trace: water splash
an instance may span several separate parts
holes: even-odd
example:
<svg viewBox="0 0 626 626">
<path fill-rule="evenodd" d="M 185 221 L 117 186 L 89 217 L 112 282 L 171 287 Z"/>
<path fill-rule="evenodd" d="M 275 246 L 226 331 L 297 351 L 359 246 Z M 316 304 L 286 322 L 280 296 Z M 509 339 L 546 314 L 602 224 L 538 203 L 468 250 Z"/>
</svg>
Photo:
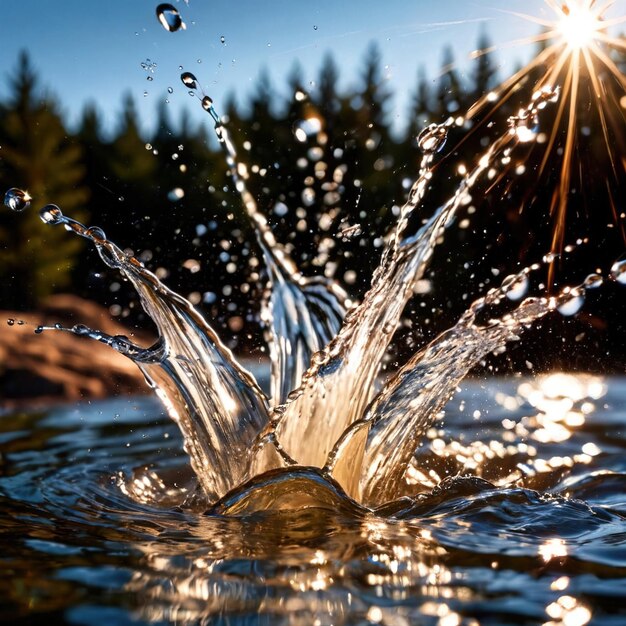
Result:
<svg viewBox="0 0 626 626">
<path fill-rule="evenodd" d="M 509 121 L 508 129 L 487 148 L 448 199 L 413 233 L 410 229 L 411 217 L 422 205 L 432 178 L 436 155 L 443 150 L 453 118 L 430 126 L 417 137 L 423 153 L 419 174 L 408 195 L 363 302 L 349 310 L 346 295 L 336 282 L 323 278 L 305 278 L 274 235 L 248 188 L 249 170 L 239 158 L 227 128 L 192 72 L 184 72 L 180 79 L 212 119 L 232 180 L 254 229 L 267 266 L 270 281 L 262 315 L 269 332 L 271 364 L 271 400 L 266 399 L 252 375 L 242 368 L 193 305 L 166 287 L 135 258 L 122 252 L 99 227 L 88 227 L 64 215 L 55 204 L 41 209 L 41 220 L 91 240 L 107 265 L 120 271 L 137 290 L 143 307 L 158 327 L 159 339 L 152 347 L 137 346 L 124 336 L 112 336 L 81 325 L 67 328 L 56 325 L 36 329 L 64 331 L 102 342 L 135 361 L 181 430 L 205 503 L 219 501 L 218 511 L 227 512 L 250 506 L 249 493 L 260 490 L 274 503 L 285 488 L 320 503 L 345 499 L 342 489 L 357 501 L 373 508 L 398 497 L 418 443 L 470 369 L 488 353 L 500 351 L 532 323 L 553 311 L 572 316 L 583 304 L 586 290 L 598 287 L 603 277 L 593 274 L 584 283 L 549 297 L 526 297 L 535 265 L 504 279 L 501 285 L 475 301 L 456 324 L 414 355 L 376 394 L 376 386 L 383 359 L 415 284 L 423 277 L 442 236 L 482 183 L 505 170 L 517 145 L 536 140 L 540 111 L 558 98 L 556 90 L 544 90 Z M 612 279 L 621 283 L 626 262 L 612 267 Z M 300 470 L 296 466 L 312 466 L 318 469 Z"/>
<path fill-rule="evenodd" d="M 298 386 L 311 362 L 339 331 L 348 305 L 347 294 L 337 282 L 323 277 L 308 278 L 301 274 L 283 246 L 279 244 L 270 229 L 266 217 L 259 211 L 256 201 L 247 188 L 249 174 L 246 165 L 240 161 L 228 130 L 215 110 L 212 99 L 203 93 L 201 99 L 202 107 L 212 116 L 216 135 L 223 149 L 231 178 L 252 223 L 268 269 L 270 282 L 268 293 L 262 304 L 262 318 L 270 333 L 271 385 L 271 396 L 275 406 L 286 401 L 289 393 Z"/>
<path fill-rule="evenodd" d="M 131 359 L 139 366 L 149 384 L 157 394 L 185 437 L 185 447 L 206 498 L 213 501 L 245 480 L 249 450 L 259 432 L 269 421 L 267 401 L 252 375 L 239 365 L 211 327 L 189 302 L 166 287 L 134 257 L 129 256 L 108 239 L 99 227 L 90 228 L 64 215 L 57 205 L 48 205 L 41 210 L 42 221 L 52 225 L 60 225 L 92 242 L 107 265 L 120 271 L 136 289 L 144 309 L 155 323 L 159 333 L 159 340 L 147 349 L 133 344 L 124 337 L 112 337 L 84 326 L 76 326 L 70 329 L 40 326 L 40 330 L 64 330 L 105 343 Z"/>
</svg>

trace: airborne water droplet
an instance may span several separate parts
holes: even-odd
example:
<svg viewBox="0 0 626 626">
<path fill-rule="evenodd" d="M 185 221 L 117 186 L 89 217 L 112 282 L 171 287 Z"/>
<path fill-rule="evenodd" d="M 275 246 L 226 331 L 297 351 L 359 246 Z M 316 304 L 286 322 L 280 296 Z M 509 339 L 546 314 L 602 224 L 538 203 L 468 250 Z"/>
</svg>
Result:
<svg viewBox="0 0 626 626">
<path fill-rule="evenodd" d="M 222 35 L 220 38 L 220 42 L 223 44 L 225 44 L 225 37 Z"/>
<path fill-rule="evenodd" d="M 189 72 L 185 72 L 181 74 L 181 80 L 185 86 L 189 88 L 194 90 L 198 88 L 197 79 L 193 73 Z"/>
<path fill-rule="evenodd" d="M 593 273 L 585 278 L 584 285 L 585 289 L 595 289 L 600 287 L 603 283 L 603 278 L 599 274 Z"/>
<path fill-rule="evenodd" d="M 432 124 L 423 129 L 417 138 L 417 142 L 418 146 L 422 152 L 432 154 L 441 151 L 445 144 L 447 139 L 447 130 L 445 126 L 436 124 Z"/>
<path fill-rule="evenodd" d="M 626 260 L 615 262 L 611 268 L 611 276 L 613 279 L 621 284 L 626 285 Z"/>
<path fill-rule="evenodd" d="M 86 236 L 92 239 L 102 240 L 106 240 L 106 236 L 104 232 L 101 228 L 96 226 L 88 227 L 85 233 Z"/>
<path fill-rule="evenodd" d="M 202 99 L 202 106 L 204 110 L 209 111 L 210 111 L 213 105 L 213 103 L 212 99 L 208 96 L 204 96 Z"/>
<path fill-rule="evenodd" d="M 60 208 L 53 204 L 49 204 L 42 208 L 40 212 L 40 217 L 44 223 L 51 224 L 58 224 L 62 223 L 64 217 L 62 212 Z"/>
<path fill-rule="evenodd" d="M 508 299 L 514 301 L 521 299 L 527 292 L 529 284 L 528 276 L 526 274 L 510 275 L 502 281 L 501 289 Z"/>
<path fill-rule="evenodd" d="M 567 289 L 562 294 L 567 297 L 557 307 L 558 312 L 565 316 L 571 316 L 577 313 L 583 305 L 585 299 L 583 290 L 578 287 Z"/>
<path fill-rule="evenodd" d="M 554 103 L 558 101 L 560 93 L 559 87 L 554 88 L 546 86 L 542 89 L 534 93 L 532 97 L 533 102 L 536 109 L 540 110 L 546 107 L 546 105 L 550 103 Z"/>
<path fill-rule="evenodd" d="M 182 28 L 184 30 L 186 27 L 177 9 L 169 3 L 158 4 L 156 10 L 156 14 L 159 21 L 166 30 L 170 32 L 176 32 Z"/>
<path fill-rule="evenodd" d="M 13 211 L 17 212 L 21 212 L 27 209 L 30 205 L 31 197 L 27 192 L 17 188 L 11 188 L 5 193 L 4 200 L 4 205 Z"/>
</svg>

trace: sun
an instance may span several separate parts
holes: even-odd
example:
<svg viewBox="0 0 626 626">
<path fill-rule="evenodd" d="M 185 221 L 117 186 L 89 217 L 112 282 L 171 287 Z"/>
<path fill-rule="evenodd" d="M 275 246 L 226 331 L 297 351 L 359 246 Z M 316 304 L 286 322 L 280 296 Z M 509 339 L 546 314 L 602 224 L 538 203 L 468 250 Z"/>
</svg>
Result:
<svg viewBox="0 0 626 626">
<path fill-rule="evenodd" d="M 562 16 L 557 23 L 556 27 L 567 47 L 573 51 L 588 47 L 602 30 L 603 24 L 601 17 L 601 13 L 593 7 L 594 3 L 584 4 L 573 4 L 563 3 L 560 9 Z"/>
<path fill-rule="evenodd" d="M 471 119 L 489 107 L 495 110 L 510 98 L 520 86 L 532 80 L 533 91 L 538 92 L 545 89 L 558 89 L 560 94 L 555 121 L 546 143 L 544 155 L 539 171 L 541 175 L 554 153 L 558 152 L 560 163 L 559 183 L 554 190 L 550 208 L 553 224 L 551 252 L 556 254 L 562 250 L 566 228 L 568 199 L 572 189 L 572 173 L 578 137 L 581 131 L 579 116 L 583 101 L 596 110 L 610 164 L 607 175 L 608 202 L 616 222 L 618 217 L 618 210 L 610 189 L 626 177 L 626 159 L 616 151 L 615 136 L 623 136 L 626 123 L 623 104 L 626 99 L 626 78 L 615 60 L 617 54 L 623 54 L 626 49 L 626 38 L 611 33 L 620 25 L 626 23 L 626 15 L 607 17 L 619 5 L 613 0 L 568 0 L 563 2 L 544 0 L 553 15 L 550 19 L 513 13 L 542 27 L 540 34 L 519 41 L 509 42 L 509 46 L 537 43 L 542 45 L 540 52 L 524 67 L 490 93 L 478 100 L 469 110 L 466 118 Z M 552 282 L 553 268 L 551 264 L 549 282 Z M 476 56 L 489 52 L 477 51 Z"/>
</svg>

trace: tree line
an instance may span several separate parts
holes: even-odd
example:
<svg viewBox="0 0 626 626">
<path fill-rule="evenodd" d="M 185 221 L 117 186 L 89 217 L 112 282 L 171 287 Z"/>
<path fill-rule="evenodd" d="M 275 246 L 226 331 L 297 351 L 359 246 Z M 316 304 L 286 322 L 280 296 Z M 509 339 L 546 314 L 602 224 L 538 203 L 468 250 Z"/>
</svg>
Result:
<svg viewBox="0 0 626 626">
<path fill-rule="evenodd" d="M 143 318 L 133 296 L 78 238 L 40 223 L 37 209 L 51 201 L 72 217 L 99 226 L 121 247 L 128 247 L 173 288 L 190 297 L 238 347 L 258 347 L 258 305 L 265 280 L 261 254 L 213 133 L 211 117 L 201 125 L 185 114 L 174 124 L 165 101 L 159 103 L 155 128 L 143 134 L 132 95 L 126 95 L 114 132 L 105 132 L 99 110 L 87 104 L 75 129 L 64 121 L 60 102 L 46 91 L 24 52 L 9 77 L 9 94 L 0 104 L 0 188 L 21 187 L 33 197 L 31 209 L 21 214 L 4 210 L 0 215 L 0 293 L 4 308 L 32 309 L 49 293 L 68 290 L 109 305 L 112 312 L 140 324 Z M 423 157 L 415 139 L 428 124 L 463 115 L 475 102 L 498 85 L 497 60 L 493 52 L 478 56 L 467 75 L 459 74 L 450 50 L 444 52 L 442 73 L 433 80 L 419 69 L 405 129 L 393 133 L 390 107 L 392 95 L 385 82 L 381 54 L 374 43 L 364 53 L 359 81 L 349 90 L 339 88 L 339 68 L 331 53 L 325 57 L 312 90 L 306 90 L 301 69 L 296 63 L 286 79 L 289 97 L 281 101 L 264 71 L 244 107 L 232 96 L 218 106 L 250 175 L 249 187 L 279 240 L 285 244 L 304 273 L 334 275 L 357 299 L 364 293 L 380 257 L 384 237 L 394 223 Z M 550 191 L 559 178 L 558 158 L 543 169 L 541 184 L 535 184 L 543 155 L 530 149 L 519 156 L 520 173 L 478 186 L 467 215 L 459 217 L 459 228 L 451 229 L 435 260 L 420 302 L 414 304 L 399 335 L 399 352 L 426 339 L 439 328 L 452 322 L 474 297 L 504 274 L 536 260 L 551 247 Z M 428 198 L 413 227 L 453 193 L 464 172 L 507 127 L 507 119 L 530 99 L 534 81 L 532 76 L 496 110 L 459 126 L 452 124 L 446 148 L 435 171 Z M 600 132 L 576 143 L 590 167 L 585 188 L 571 198 L 570 230 L 589 237 L 598 263 L 605 262 L 622 246 L 619 215 L 587 218 L 597 202 L 623 203 L 623 187 L 606 197 L 602 167 L 610 167 Z M 584 253 L 566 265 L 563 274 L 580 272 L 589 263 Z M 556 124 L 556 111 L 546 112 L 541 124 Z M 487 50 L 490 43 L 483 33 L 477 48 Z M 623 69 L 625 54 L 616 60 Z"/>
</svg>

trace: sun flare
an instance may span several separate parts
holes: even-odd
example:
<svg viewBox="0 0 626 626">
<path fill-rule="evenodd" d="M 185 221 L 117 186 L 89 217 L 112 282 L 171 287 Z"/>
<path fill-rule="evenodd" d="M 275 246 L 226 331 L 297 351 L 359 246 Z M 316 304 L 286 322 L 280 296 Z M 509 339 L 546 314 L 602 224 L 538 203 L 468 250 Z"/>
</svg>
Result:
<svg viewBox="0 0 626 626">
<path fill-rule="evenodd" d="M 566 226 L 568 200 L 574 187 L 572 180 L 578 141 L 583 124 L 580 119 L 583 106 L 590 110 L 594 110 L 599 122 L 598 134 L 602 137 L 610 165 L 606 174 L 608 201 L 614 222 L 618 222 L 619 211 L 612 191 L 626 176 L 626 161 L 620 157 L 616 148 L 616 137 L 623 138 L 626 121 L 623 103 L 626 98 L 626 77 L 615 58 L 626 50 L 626 40 L 623 35 L 614 35 L 614 31 L 626 22 L 626 15 L 609 16 L 618 5 L 614 0 L 571 0 L 560 2 L 544 0 L 553 15 L 551 19 L 519 14 L 515 15 L 541 26 L 541 34 L 507 44 L 514 45 L 540 44 L 540 50 L 528 64 L 472 106 L 467 116 L 469 120 L 491 106 L 494 111 L 510 98 L 522 85 L 532 81 L 535 93 L 547 89 L 558 89 L 560 94 L 553 126 L 547 137 L 543 159 L 539 171 L 540 176 L 557 153 L 560 164 L 559 182 L 553 193 L 550 208 L 553 224 L 551 253 L 559 253 L 563 249 Z M 554 268 L 551 264 L 549 282 L 552 283 Z M 477 57 L 490 50 L 476 52 Z M 581 179 L 585 174 L 578 168 Z"/>
<path fill-rule="evenodd" d="M 588 6 L 584 4 L 575 4 L 569 5 L 564 3 L 560 9 L 563 15 L 556 26 L 567 47 L 573 50 L 579 50 L 589 46 L 593 41 L 602 28 L 602 22 L 601 15 L 598 10 L 593 8 L 593 2 Z"/>
</svg>

